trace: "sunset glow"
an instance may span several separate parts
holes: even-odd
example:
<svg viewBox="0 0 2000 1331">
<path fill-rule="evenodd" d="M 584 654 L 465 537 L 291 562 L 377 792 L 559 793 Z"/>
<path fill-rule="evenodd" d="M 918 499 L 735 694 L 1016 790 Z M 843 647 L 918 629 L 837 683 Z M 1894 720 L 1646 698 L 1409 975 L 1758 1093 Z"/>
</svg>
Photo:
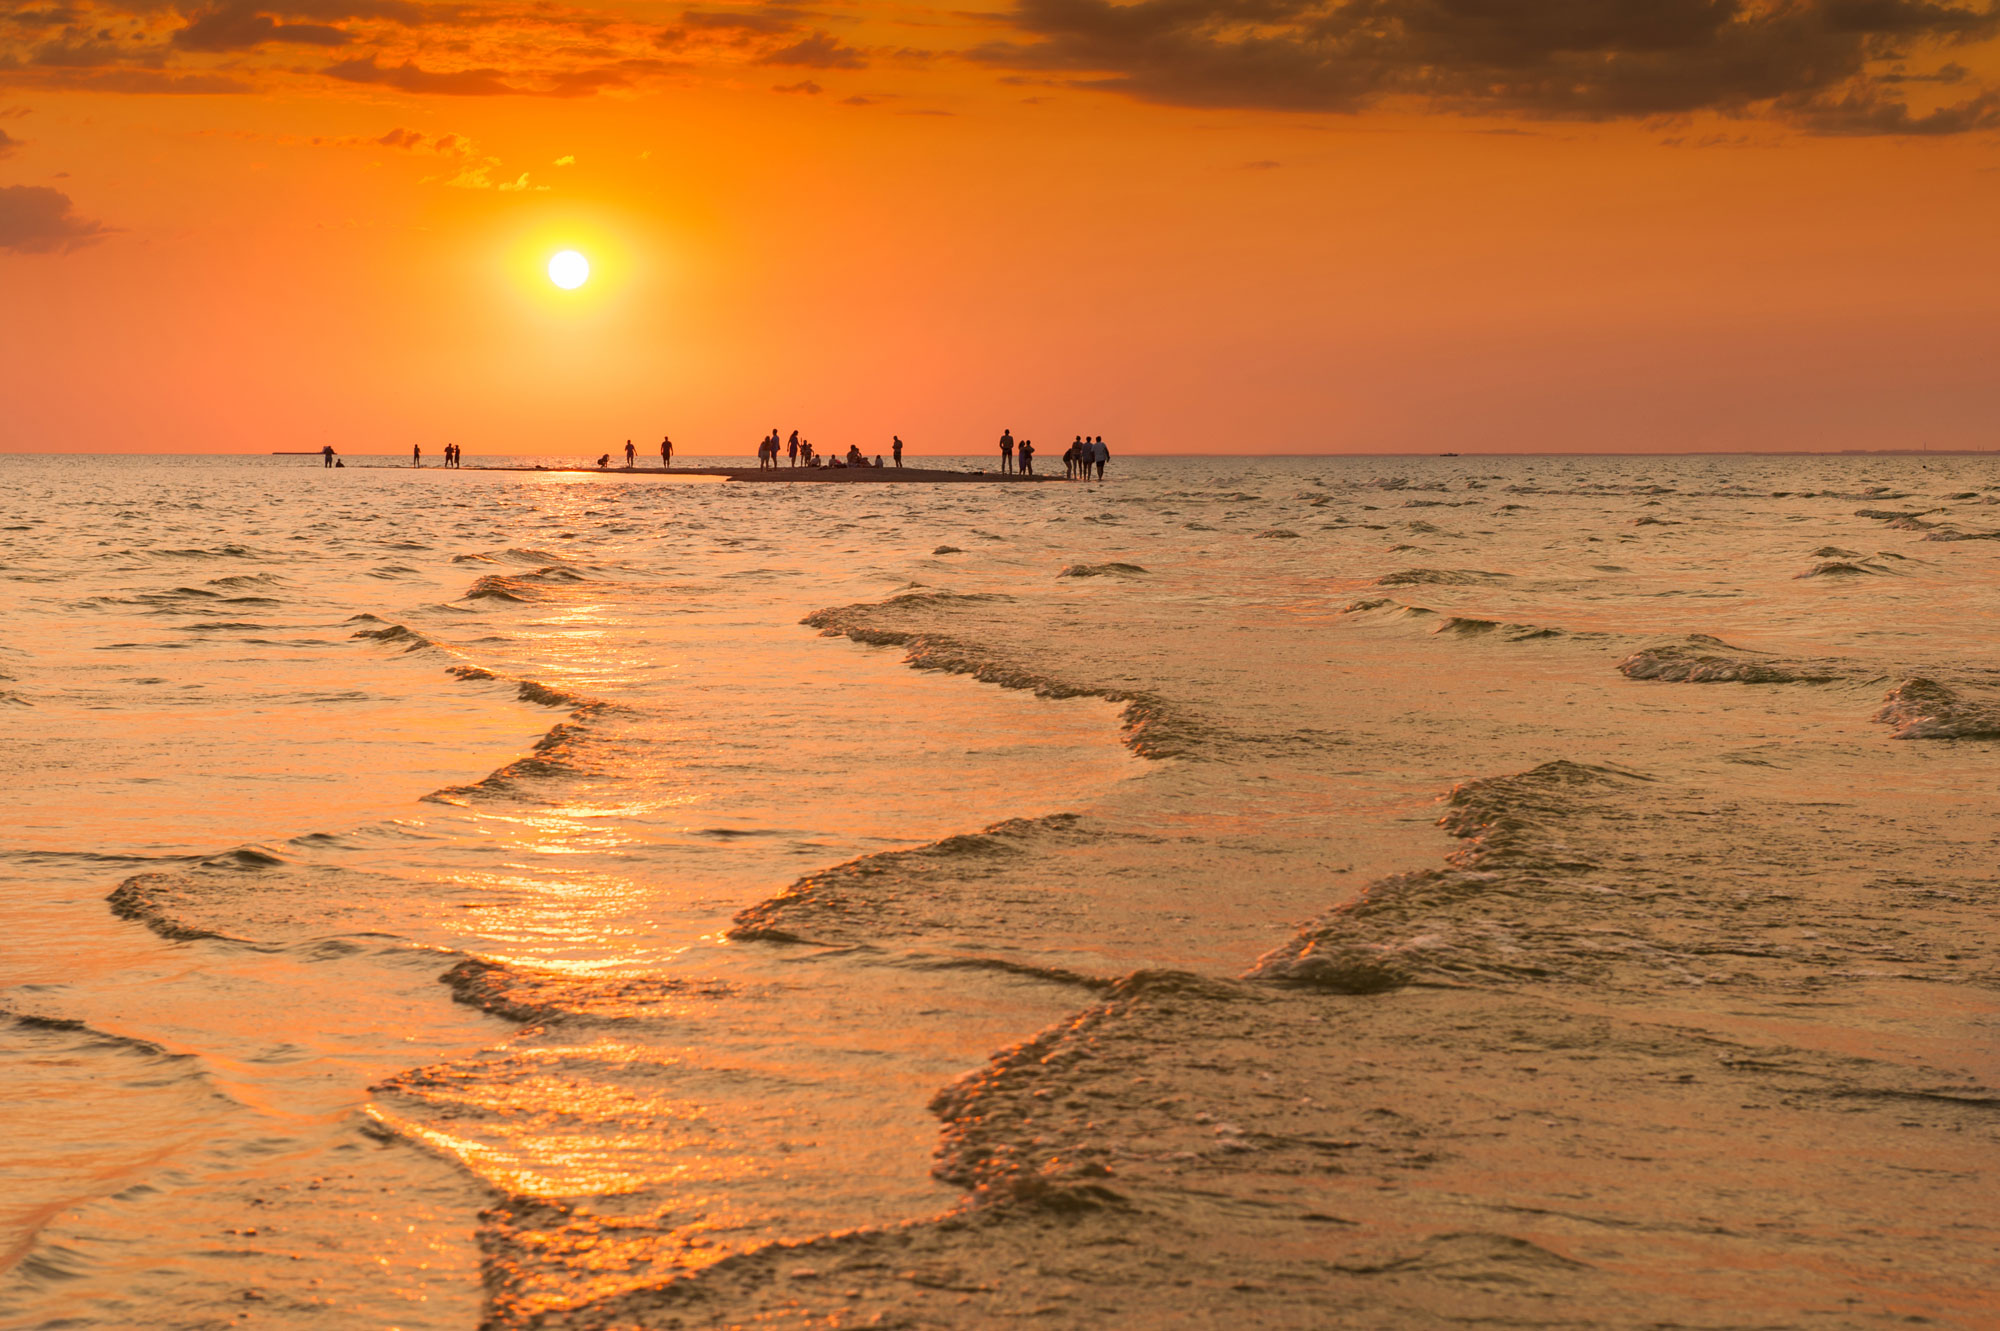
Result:
<svg viewBox="0 0 2000 1331">
<path fill-rule="evenodd" d="M 752 6 L 364 6 L 91 0 L 0 17 L 1 449 L 256 450 L 271 422 L 299 417 L 394 448 L 463 436 L 478 453 L 533 451 L 553 434 L 613 439 L 670 429 L 686 449 L 741 448 L 780 414 L 842 441 L 904 438 L 916 454 L 986 446 L 999 430 L 1106 432 L 1145 452 L 1985 447 L 2000 411 L 2000 270 L 1986 260 L 1999 197 L 1996 20 L 1976 5 L 1669 5 L 1671 17 L 1605 0 L 1490 19 L 1482 8 L 1279 4 L 1248 39 L 1223 7 L 1051 0 L 972 11 L 863 4 L 827 14 Z M 549 256 L 572 248 L 590 259 L 589 301 L 550 301 Z M 551 336 L 591 366 L 586 382 L 540 375 Z M 495 277 L 525 248 L 526 300 Z"/>
</svg>

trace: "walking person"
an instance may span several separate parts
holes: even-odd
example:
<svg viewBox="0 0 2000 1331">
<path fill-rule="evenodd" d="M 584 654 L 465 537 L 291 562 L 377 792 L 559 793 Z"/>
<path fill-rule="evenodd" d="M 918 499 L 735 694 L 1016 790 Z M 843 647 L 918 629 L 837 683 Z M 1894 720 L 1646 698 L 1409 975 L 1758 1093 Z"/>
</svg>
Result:
<svg viewBox="0 0 2000 1331">
<path fill-rule="evenodd" d="M 660 452 L 663 470 L 670 469 L 672 456 L 674 447 L 669 436 L 663 435 L 660 447 Z"/>
<path fill-rule="evenodd" d="M 1091 451 L 1096 470 L 1096 479 L 1101 482 L 1103 478 L 1104 469 L 1110 455 L 1102 436 L 1097 436 Z"/>
<path fill-rule="evenodd" d="M 903 469 L 903 459 L 904 445 L 899 436 L 892 436 L 892 446 L 891 450 L 895 468 Z"/>
<path fill-rule="evenodd" d="M 1014 464 L 1015 444 L 1010 430 L 1004 430 L 999 442 L 999 449 L 1001 456 L 1001 470 L 1003 474 L 1012 473 Z"/>
<path fill-rule="evenodd" d="M 624 451 L 626 461 L 625 465 L 627 470 L 633 469 L 635 461 L 635 449 L 632 442 L 629 438 L 626 442 Z"/>
</svg>

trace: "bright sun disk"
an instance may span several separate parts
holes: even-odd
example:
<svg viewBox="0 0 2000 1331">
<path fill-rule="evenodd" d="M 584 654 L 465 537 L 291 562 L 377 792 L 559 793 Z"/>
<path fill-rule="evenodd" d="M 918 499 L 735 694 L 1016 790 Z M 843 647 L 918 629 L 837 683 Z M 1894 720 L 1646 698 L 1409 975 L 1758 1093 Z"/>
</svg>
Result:
<svg viewBox="0 0 2000 1331">
<path fill-rule="evenodd" d="M 549 261 L 547 270 L 551 281 L 565 289 L 574 289 L 582 285 L 589 277 L 589 261 L 580 253 L 573 250 L 565 250 L 554 255 Z"/>
</svg>

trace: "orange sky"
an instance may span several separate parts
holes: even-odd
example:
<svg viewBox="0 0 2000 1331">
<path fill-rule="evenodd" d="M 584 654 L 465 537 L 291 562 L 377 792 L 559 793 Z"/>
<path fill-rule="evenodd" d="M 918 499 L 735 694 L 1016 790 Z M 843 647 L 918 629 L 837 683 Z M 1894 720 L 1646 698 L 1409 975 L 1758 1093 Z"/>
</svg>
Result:
<svg viewBox="0 0 2000 1331">
<path fill-rule="evenodd" d="M 2000 445 L 2000 131 L 1992 10 L 1917 0 L 1313 0 L 1033 0 L 976 12 L 843 0 L 827 5 L 427 3 L 423 0 L 16 0 L 0 18 L 0 443 L 9 451 L 431 450 L 590 454 L 671 431 L 684 452 L 745 452 L 771 426 L 880 452 L 893 430 L 920 452 L 984 451 L 1002 427 L 1049 440 L 1089 430 L 1130 452 L 1985 447 Z M 592 258 L 592 282 L 565 294 L 542 271 L 562 247 Z"/>
</svg>

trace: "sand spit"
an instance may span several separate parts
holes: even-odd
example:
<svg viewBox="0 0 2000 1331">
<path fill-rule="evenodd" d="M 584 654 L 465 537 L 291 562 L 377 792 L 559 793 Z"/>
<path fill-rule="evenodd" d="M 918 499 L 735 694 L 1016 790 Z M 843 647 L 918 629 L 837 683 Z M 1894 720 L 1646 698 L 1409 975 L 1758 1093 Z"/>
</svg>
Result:
<svg viewBox="0 0 2000 1331">
<path fill-rule="evenodd" d="M 835 468 L 783 467 L 775 469 L 745 468 L 642 468 L 540 467 L 468 467 L 465 471 L 523 472 L 570 475 L 597 475 L 629 479 L 672 480 L 704 479 L 766 483 L 998 483 L 1009 484 L 1060 481 L 1066 478 L 981 471 L 893 467 Z"/>
</svg>

